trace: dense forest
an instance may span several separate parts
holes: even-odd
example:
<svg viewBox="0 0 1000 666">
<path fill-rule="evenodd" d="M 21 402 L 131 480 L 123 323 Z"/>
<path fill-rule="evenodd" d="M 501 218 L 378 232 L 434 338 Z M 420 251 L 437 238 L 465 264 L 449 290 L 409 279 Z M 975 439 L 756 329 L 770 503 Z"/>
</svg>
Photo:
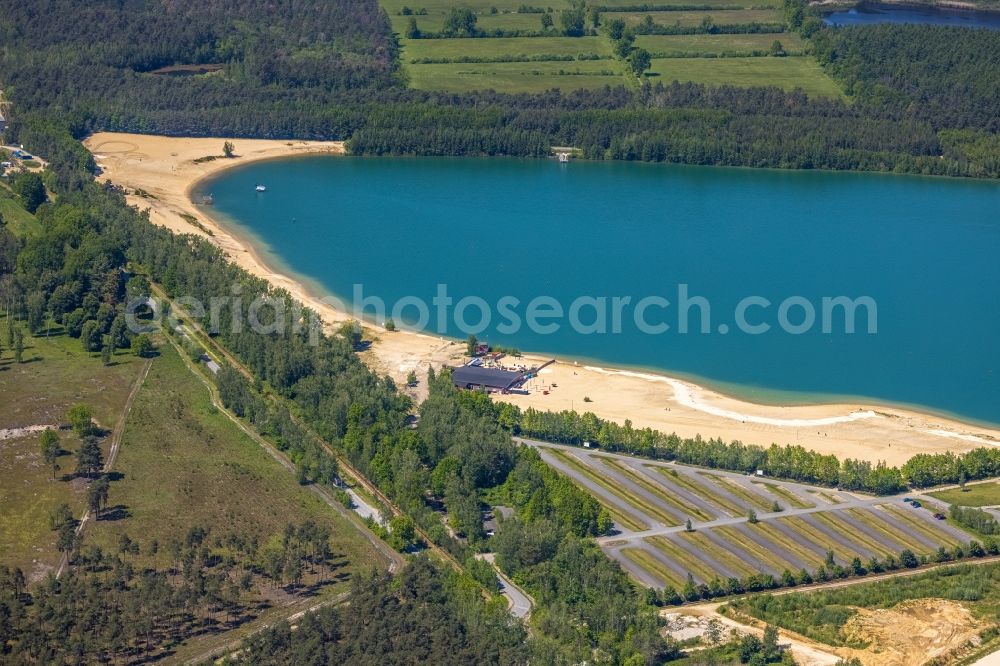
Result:
<svg viewBox="0 0 1000 666">
<path fill-rule="evenodd" d="M 76 565 L 58 580 L 53 575 L 29 588 L 21 570 L 0 566 L 0 663 L 54 663 L 137 662 L 169 651 L 187 638 L 208 632 L 225 631 L 257 616 L 265 605 L 255 592 L 260 583 L 300 585 L 308 569 L 310 584 L 319 584 L 336 576 L 341 563 L 330 547 L 330 531 L 308 521 L 299 525 L 289 524 L 279 541 L 282 547 L 268 547 L 256 539 L 246 540 L 236 533 L 214 534 L 206 527 L 193 525 L 184 538 L 160 545 L 154 540 L 141 541 L 122 534 L 115 552 L 106 551 L 73 538 L 74 521 L 69 517 L 72 557 Z M 134 563 L 140 553 L 159 561 L 160 567 L 140 567 Z M 217 554 L 223 547 L 231 555 L 222 558 Z"/>
<path fill-rule="evenodd" d="M 286 622 L 253 637 L 234 663 L 247 664 L 471 664 L 525 664 L 530 658 L 523 629 L 513 623 L 505 608 L 498 606 L 484 607 L 477 588 L 463 587 L 447 580 L 449 574 L 435 567 L 425 557 L 417 557 L 394 579 L 388 576 L 374 575 L 355 579 L 349 605 L 325 608 L 304 618 L 293 632 Z"/>
<path fill-rule="evenodd" d="M 822 26 L 797 0 L 787 0 L 790 25 L 812 38 L 819 59 L 853 98 L 851 102 L 808 97 L 799 91 L 671 83 L 576 92 L 513 95 L 491 92 L 451 94 L 408 90 L 389 21 L 375 1 L 272 3 L 256 0 L 241 4 L 238 13 L 227 2 L 172 3 L 166 12 L 151 0 L 123 4 L 107 0 L 91 3 L 83 10 L 66 0 L 26 3 L 4 0 L 0 4 L 0 80 L 15 107 L 8 136 L 47 156 L 69 149 L 52 139 L 51 123 L 77 138 L 98 129 L 176 135 L 349 139 L 352 152 L 363 154 L 482 155 L 542 156 L 554 145 L 579 146 L 587 158 L 795 168 L 859 169 L 965 176 L 1000 176 L 997 152 L 1000 35 L 996 31 L 897 25 L 836 29 Z"/>
</svg>

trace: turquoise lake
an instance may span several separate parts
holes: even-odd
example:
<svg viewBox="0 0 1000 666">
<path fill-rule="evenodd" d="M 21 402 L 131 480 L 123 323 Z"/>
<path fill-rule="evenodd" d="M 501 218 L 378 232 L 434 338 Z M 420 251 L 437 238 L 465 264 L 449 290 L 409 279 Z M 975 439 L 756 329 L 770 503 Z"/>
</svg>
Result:
<svg viewBox="0 0 1000 666">
<path fill-rule="evenodd" d="M 432 301 L 442 283 L 453 300 L 477 296 L 491 307 L 491 323 L 478 337 L 496 344 L 615 365 L 666 371 L 760 402 L 791 402 L 856 398 L 923 407 L 990 424 L 1000 420 L 1000 182 L 867 174 L 737 169 L 627 163 L 576 162 L 566 165 L 547 160 L 421 158 L 354 158 L 315 156 L 254 164 L 228 171 L 200 187 L 216 201 L 208 212 L 256 242 L 265 261 L 305 279 L 316 292 L 334 295 L 350 305 L 357 285 L 391 305 L 408 296 L 427 302 L 431 317 L 425 329 L 464 339 L 451 308 L 442 331 Z M 611 306 L 605 308 L 608 333 L 575 330 L 565 315 L 557 331 L 549 333 L 513 327 L 496 306 L 504 296 L 521 303 L 512 309 L 526 325 L 527 303 L 540 296 L 550 296 L 565 309 L 580 297 L 630 297 L 619 333 L 612 332 Z M 875 333 L 868 333 L 869 309 L 857 308 L 856 332 L 847 334 L 842 308 L 823 316 L 823 297 L 869 298 L 876 304 Z M 680 333 L 679 286 L 708 302 L 709 332 L 700 332 L 705 307 L 688 304 L 689 332 Z M 658 295 L 671 304 L 646 308 L 643 322 L 671 325 L 667 332 L 643 332 L 633 323 L 637 301 Z M 577 321 L 595 324 L 595 307 L 580 306 Z M 743 332 L 739 322 L 771 325 L 766 333 Z M 419 312 L 411 306 L 395 321 L 413 324 Z M 479 309 L 465 309 L 467 323 L 480 323 Z M 789 305 L 784 321 L 778 314 L 783 302 Z M 757 298 L 737 316 L 737 306 Z M 809 307 L 817 319 L 806 327 Z"/>
<path fill-rule="evenodd" d="M 855 7 L 830 13 L 824 19 L 827 24 L 838 26 L 869 25 L 883 23 L 940 25 L 956 27 L 979 28 L 1000 30 L 1000 13 L 951 9 L 947 8 L 889 5 L 874 3 L 861 3 Z"/>
</svg>

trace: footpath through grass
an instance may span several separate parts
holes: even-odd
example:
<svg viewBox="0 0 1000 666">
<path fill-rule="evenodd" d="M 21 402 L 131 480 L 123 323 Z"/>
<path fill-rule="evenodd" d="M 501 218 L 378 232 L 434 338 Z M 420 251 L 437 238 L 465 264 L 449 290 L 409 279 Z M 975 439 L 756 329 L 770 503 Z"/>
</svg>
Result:
<svg viewBox="0 0 1000 666">
<path fill-rule="evenodd" d="M 99 354 L 84 352 L 81 343 L 53 327 L 51 336 L 26 337 L 22 364 L 16 364 L 4 338 L 4 350 L 0 357 L 0 430 L 40 425 L 57 426 L 65 421 L 67 412 L 73 404 L 82 403 L 93 407 L 96 421 L 109 432 L 119 419 L 127 397 L 144 361 L 128 353 L 117 352 L 110 366 L 103 366 Z M 55 532 L 50 529 L 49 517 L 60 504 L 67 503 L 77 518 L 84 512 L 87 482 L 74 477 L 76 453 L 82 443 L 71 430 L 59 430 L 61 453 L 58 459 L 59 470 L 55 471 L 43 461 L 40 450 L 41 432 L 0 440 L 0 545 L 0 564 L 21 568 L 30 580 L 37 580 L 53 569 L 59 560 Z M 0 315 L 0 331 L 6 331 L 6 318 Z M 106 437 L 101 444 L 103 455 L 108 456 Z"/>
</svg>

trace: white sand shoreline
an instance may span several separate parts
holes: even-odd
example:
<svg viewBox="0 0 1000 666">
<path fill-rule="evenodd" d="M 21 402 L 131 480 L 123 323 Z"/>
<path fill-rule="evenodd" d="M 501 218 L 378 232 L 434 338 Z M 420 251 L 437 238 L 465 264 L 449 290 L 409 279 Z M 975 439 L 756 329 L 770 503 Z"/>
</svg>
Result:
<svg viewBox="0 0 1000 666">
<path fill-rule="evenodd" d="M 559 361 L 530 383 L 531 395 L 497 396 L 517 405 L 552 411 L 567 409 L 593 412 L 603 418 L 691 437 L 737 439 L 749 444 L 799 444 L 810 449 L 846 457 L 900 464 L 916 453 L 958 452 L 984 445 L 1000 444 L 1000 430 L 907 408 L 866 404 L 761 405 L 722 394 L 692 382 L 662 374 Z M 190 197 L 203 181 L 226 169 L 261 160 L 308 154 L 344 154 L 343 143 L 233 139 L 239 158 L 196 163 L 195 158 L 220 153 L 224 138 L 197 139 L 125 134 L 98 133 L 85 142 L 103 168 L 102 180 L 109 180 L 134 192 L 128 196 L 129 203 L 149 212 L 150 220 L 175 232 L 201 235 L 225 251 L 241 267 L 281 288 L 317 312 L 328 324 L 348 319 L 349 314 L 332 306 L 303 280 L 268 266 L 246 234 L 229 228 L 206 208 L 195 206 Z M 392 376 L 401 386 L 411 369 L 422 375 L 428 367 L 463 363 L 464 343 L 413 331 L 388 332 L 373 327 L 374 345 L 363 357 L 374 370 Z M 531 365 L 552 357 L 532 354 L 519 361 Z M 196 218 L 201 229 L 184 219 L 183 214 Z M 142 189 L 148 196 L 136 196 L 135 189 Z"/>
<path fill-rule="evenodd" d="M 736 421 L 788 427 L 811 427 L 837 424 L 868 418 L 880 418 L 874 410 L 857 410 L 845 415 L 808 419 L 788 419 L 760 416 L 720 408 L 704 402 L 697 396 L 700 386 L 668 376 L 624 370 L 609 369 L 595 366 L 585 366 L 586 369 L 603 374 L 633 377 L 652 382 L 662 382 L 670 385 L 674 393 L 674 399 L 680 404 L 709 414 Z"/>
</svg>

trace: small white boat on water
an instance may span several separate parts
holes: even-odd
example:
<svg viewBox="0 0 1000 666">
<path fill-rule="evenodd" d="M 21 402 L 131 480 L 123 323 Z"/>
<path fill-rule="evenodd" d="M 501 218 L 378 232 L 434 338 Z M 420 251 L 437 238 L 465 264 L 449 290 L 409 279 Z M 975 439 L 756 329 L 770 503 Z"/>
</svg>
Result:
<svg viewBox="0 0 1000 666">
<path fill-rule="evenodd" d="M 262 184 L 257 184 L 255 188 L 257 192 L 262 192 L 266 191 L 266 186 Z"/>
</svg>

